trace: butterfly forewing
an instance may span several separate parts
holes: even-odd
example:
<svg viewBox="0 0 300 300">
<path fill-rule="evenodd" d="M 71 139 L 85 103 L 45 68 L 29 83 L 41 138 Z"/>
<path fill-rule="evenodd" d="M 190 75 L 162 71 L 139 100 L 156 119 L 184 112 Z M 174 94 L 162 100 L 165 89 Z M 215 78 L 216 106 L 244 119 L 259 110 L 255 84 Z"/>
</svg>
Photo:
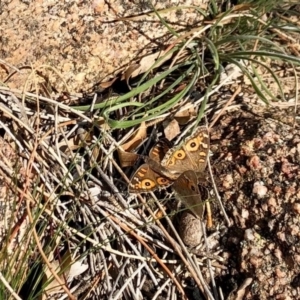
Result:
<svg viewBox="0 0 300 300">
<path fill-rule="evenodd" d="M 195 132 L 195 133 L 185 140 L 179 147 L 175 147 L 167 152 L 164 158 L 161 163 L 162 166 L 168 169 L 169 172 L 173 174 L 178 174 L 178 176 L 184 172 L 190 170 L 197 172 L 201 172 L 205 169 L 209 150 L 209 137 L 207 129 L 204 127 L 199 127 Z"/>
</svg>

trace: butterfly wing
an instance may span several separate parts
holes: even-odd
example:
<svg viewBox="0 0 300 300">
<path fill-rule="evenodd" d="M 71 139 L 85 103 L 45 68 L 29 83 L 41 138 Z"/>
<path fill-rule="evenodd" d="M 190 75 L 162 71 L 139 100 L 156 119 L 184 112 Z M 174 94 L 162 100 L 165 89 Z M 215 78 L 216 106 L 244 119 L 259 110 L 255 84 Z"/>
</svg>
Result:
<svg viewBox="0 0 300 300">
<path fill-rule="evenodd" d="M 176 198 L 180 201 L 188 208 L 198 217 L 201 219 L 203 218 L 203 206 L 201 194 L 198 185 L 197 175 L 193 170 L 188 170 L 181 174 L 172 186 L 174 190 Z"/>
<path fill-rule="evenodd" d="M 166 139 L 164 138 L 160 140 L 151 148 L 151 149 L 149 153 L 149 158 L 155 161 L 160 164 L 163 159 L 168 151 L 169 151 L 171 147 L 171 143 Z"/>
<path fill-rule="evenodd" d="M 167 152 L 164 158 L 161 163 L 163 167 L 167 168 L 170 173 L 179 175 L 186 171 L 191 170 L 198 172 L 203 172 L 206 166 L 207 158 L 209 150 L 209 135 L 206 127 L 199 127 L 194 134 L 185 140 L 179 147 L 171 149 Z"/>
<path fill-rule="evenodd" d="M 149 164 L 142 164 L 144 165 L 140 166 L 134 174 L 130 182 L 129 187 L 129 192 L 132 193 L 136 193 L 151 192 L 161 188 L 165 188 L 169 186 L 171 183 L 171 181 L 152 170 Z"/>
</svg>

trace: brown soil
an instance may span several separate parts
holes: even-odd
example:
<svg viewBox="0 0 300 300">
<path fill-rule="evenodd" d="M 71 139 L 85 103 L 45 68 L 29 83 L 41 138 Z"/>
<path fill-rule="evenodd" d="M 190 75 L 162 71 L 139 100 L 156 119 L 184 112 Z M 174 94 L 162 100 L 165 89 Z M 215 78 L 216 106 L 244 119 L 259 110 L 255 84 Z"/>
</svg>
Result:
<svg viewBox="0 0 300 300">
<path fill-rule="evenodd" d="M 211 138 L 215 175 L 220 194 L 227 213 L 232 223 L 227 232 L 221 237 L 220 242 L 228 259 L 227 264 L 228 270 L 216 281 L 229 292 L 241 286 L 245 280 L 251 278 L 252 282 L 246 289 L 243 299 L 298 299 L 300 294 L 300 170 L 299 166 L 300 158 L 300 140 L 299 125 L 287 124 L 281 122 L 285 115 L 293 115 L 293 110 L 285 110 L 275 117 L 271 112 L 267 112 L 260 116 L 243 110 L 225 115 L 214 129 Z M 234 292 L 231 299 L 236 299 Z"/>
</svg>

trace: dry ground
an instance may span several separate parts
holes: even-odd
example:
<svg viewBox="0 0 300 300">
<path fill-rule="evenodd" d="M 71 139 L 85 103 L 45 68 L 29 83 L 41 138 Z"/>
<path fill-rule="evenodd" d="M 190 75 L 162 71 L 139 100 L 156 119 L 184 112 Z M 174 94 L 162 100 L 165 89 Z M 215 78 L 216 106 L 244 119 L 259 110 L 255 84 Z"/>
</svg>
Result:
<svg viewBox="0 0 300 300">
<path fill-rule="evenodd" d="M 247 278 L 252 280 L 243 299 L 298 299 L 300 294 L 299 277 L 300 255 L 300 188 L 299 181 L 300 137 L 298 125 L 282 122 L 285 115 L 293 115 L 293 110 L 285 110 L 275 116 L 270 110 L 260 115 L 250 112 L 245 108 L 222 117 L 220 123 L 215 127 L 211 138 L 213 155 L 212 160 L 215 164 L 215 175 L 218 179 L 218 185 L 222 200 L 232 223 L 227 232 L 221 237 L 220 242 L 228 258 L 227 271 L 217 281 L 229 291 L 236 285 L 240 286 Z"/>
<path fill-rule="evenodd" d="M 294 115 L 294 107 L 282 110 L 266 108 L 254 105 L 249 106 L 237 99 L 238 108 L 224 113 L 211 131 L 211 160 L 214 179 L 231 225 L 227 225 L 216 200 L 212 200 L 214 227 L 208 231 L 208 239 L 213 238 L 208 244 L 212 255 L 216 252 L 225 260 L 219 263 L 220 268 L 216 264 L 215 275 L 216 284 L 222 288 L 225 299 L 298 299 L 300 294 L 300 187 L 299 183 L 300 175 L 299 163 L 300 157 L 300 141 L 299 126 L 293 117 L 285 117 Z M 7 181 L 3 176 L 6 170 L 5 163 L 14 166 L 18 165 L 21 187 L 26 181 L 26 169 L 18 163 L 18 154 L 2 139 L 1 153 L 4 161 L 1 165 L 2 169 L 2 185 L 1 194 L 4 200 L 11 202 L 11 210 L 2 206 L 4 220 L 2 224 L 9 222 L 16 196 L 7 185 Z M 157 290 L 148 281 L 149 286 L 142 289 L 145 298 L 150 299 Z M 186 282 L 188 299 L 197 299 L 191 291 L 197 289 L 192 281 Z M 20 231 L 23 231 L 28 225 L 28 220 L 25 212 L 25 217 L 19 214 L 19 223 L 22 219 Z M 18 247 L 18 235 L 11 246 L 10 251 Z M 168 212 L 172 214 L 176 208 L 173 203 Z M 207 188 L 212 191 L 211 183 L 207 183 Z M 124 195 L 126 195 L 126 184 L 121 184 L 124 188 Z M 205 277 L 210 278 L 203 267 Z M 84 204 L 88 209 L 93 208 L 88 204 Z M 120 187 L 120 178 L 116 182 Z M 159 192 L 157 197 L 164 197 Z M 10 174 L 12 180 L 16 175 Z M 204 253 L 198 253 L 201 257 Z"/>
<path fill-rule="evenodd" d="M 226 224 L 216 200 L 212 200 L 214 227 L 207 232 L 214 239 L 210 245 L 213 254 L 216 250 L 224 260 L 220 268 L 216 267 L 215 274 L 216 285 L 222 288 L 225 299 L 300 299 L 300 152 L 299 109 L 295 111 L 293 104 L 287 108 L 263 106 L 260 102 L 251 102 L 242 97 L 235 100 L 236 107 L 225 112 L 211 130 L 211 161 L 217 188 L 231 224 Z M 107 2 L 95 1 L 83 3 L 81 8 L 75 0 L 62 9 L 59 2 L 31 1 L 5 1 L 0 4 L 0 16 L 1 20 L 0 38 L 2 59 L 20 69 L 32 62 L 35 57 L 34 66 L 45 64 L 55 65 L 73 92 L 90 90 L 99 80 L 112 78 L 116 70 L 143 52 L 152 41 L 164 37 L 164 31 L 152 30 L 152 34 L 158 34 L 146 38 L 138 33 L 142 27 L 132 29 L 127 21 L 111 27 L 109 22 L 116 18 Z M 7 180 L 16 178 L 16 174 L 9 171 L 18 169 L 20 182 L 19 189 L 26 183 L 26 172 L 27 160 L 10 145 L 11 141 L 7 142 L 7 130 L 3 128 L 1 132 L 1 197 L 10 203 L 9 210 L 1 200 L 2 225 L 8 223 L 15 207 L 11 205 L 15 199 L 21 200 L 21 190 L 11 189 Z M 188 299 L 203 299 L 194 291 L 198 290 L 194 281 L 189 278 L 185 280 Z M 8 81 L 8 87 L 21 88 L 26 82 L 28 74 L 23 73 Z M 15 127 L 10 117 L 6 114 L 3 121 L 22 142 L 27 139 Z M 158 290 L 149 283 L 141 288 L 145 299 L 150 299 Z M 295 85 L 289 83 L 284 69 L 282 78 L 285 93 L 295 92 Z M 36 20 L 32 19 L 32 13 L 39 13 L 47 26 L 36 29 Z M 28 221 L 25 208 L 17 219 L 21 221 L 20 232 L 28 225 Z M 5 80 L 13 72 L 1 63 L 0 79 Z M 50 81 L 60 91 L 65 85 L 51 72 Z M 122 193 L 126 195 L 126 183 L 117 179 L 117 185 Z M 16 26 L 16 22 L 11 12 L 18 12 L 20 27 Z M 8 96 L 0 90 L 1 104 L 9 105 L 3 99 Z M 118 39 L 112 40 L 104 39 L 102 33 L 106 36 L 116 34 Z M 10 250 L 10 255 L 19 242 L 16 236 Z M 184 15 L 194 25 L 194 13 Z M 216 99 L 209 100 L 210 109 L 218 104 Z M 28 32 L 35 33 L 30 35 L 26 44 L 22 40 Z M 209 124 L 214 114 L 211 110 L 207 115 Z M 107 173 L 116 174 L 116 170 L 106 168 Z M 107 22 L 104 29 L 99 27 L 103 21 Z M 113 8 L 116 12 L 122 8 L 117 6 Z M 212 191 L 212 186 L 208 182 L 208 189 Z M 51 170 L 57 171 L 53 163 Z M 138 36 L 138 43 L 132 43 Z M 89 16 L 84 18 L 79 12 Z M 249 95 L 255 95 L 252 89 Z M 165 194 L 156 194 L 162 198 Z M 57 32 L 62 26 L 64 30 Z M 233 83 L 232 90 L 237 87 Z M 21 118 L 19 112 L 16 118 Z M 159 125 L 157 131 L 162 131 Z M 117 58 L 121 57 L 122 64 Z M 170 19 L 175 18 L 175 13 Z"/>
</svg>

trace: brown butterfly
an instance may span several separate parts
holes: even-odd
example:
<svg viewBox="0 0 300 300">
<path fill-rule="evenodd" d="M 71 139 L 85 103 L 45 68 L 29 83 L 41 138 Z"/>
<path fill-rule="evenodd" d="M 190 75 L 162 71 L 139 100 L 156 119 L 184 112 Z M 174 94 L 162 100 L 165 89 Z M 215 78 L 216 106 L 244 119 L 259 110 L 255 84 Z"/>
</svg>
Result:
<svg viewBox="0 0 300 300">
<path fill-rule="evenodd" d="M 169 145 L 163 140 L 156 145 L 150 150 L 149 157 L 145 158 L 146 163 L 139 167 L 131 179 L 129 186 L 129 193 L 137 193 L 154 191 L 161 188 L 165 188 L 169 186 L 174 182 L 175 184 L 180 175 L 187 171 L 193 171 L 197 176 L 201 175 L 205 168 L 209 149 L 209 135 L 206 127 L 198 127 L 197 130 L 180 145 L 170 149 Z"/>
<path fill-rule="evenodd" d="M 154 170 L 160 169 L 160 163 L 164 156 L 170 148 L 168 141 L 164 139 L 160 141 L 150 150 L 149 157 L 143 157 L 146 163 L 140 166 L 134 174 L 130 182 L 129 187 L 129 192 L 132 193 L 149 192 L 154 191 L 160 188 L 165 188 L 171 185 L 172 181 L 167 178 Z"/>
</svg>

